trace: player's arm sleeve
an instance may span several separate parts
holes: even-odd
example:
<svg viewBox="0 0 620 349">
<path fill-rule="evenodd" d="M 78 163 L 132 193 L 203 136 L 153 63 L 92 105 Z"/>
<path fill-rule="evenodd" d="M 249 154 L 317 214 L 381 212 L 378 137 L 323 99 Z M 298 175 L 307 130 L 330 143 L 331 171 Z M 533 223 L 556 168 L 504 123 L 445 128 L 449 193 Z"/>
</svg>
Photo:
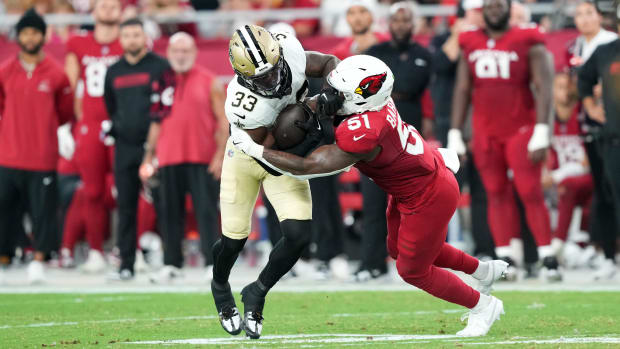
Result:
<svg viewBox="0 0 620 349">
<path fill-rule="evenodd" d="M 152 84 L 150 114 L 151 120 L 155 122 L 160 122 L 165 118 L 170 115 L 174 101 L 175 81 L 175 75 L 172 69 L 165 69 L 160 75 L 156 82 Z"/>
<path fill-rule="evenodd" d="M 111 73 L 110 69 L 108 69 L 105 76 L 104 85 L 104 101 L 107 113 L 112 121 L 116 118 L 116 114 L 117 108 L 114 89 L 113 84 L 113 77 Z"/>
<path fill-rule="evenodd" d="M 347 121 L 344 121 L 336 130 L 335 136 L 338 147 L 345 152 L 352 153 L 368 153 L 375 149 L 378 144 L 378 136 L 375 130 L 369 129 L 364 129 L 360 128 L 354 131 L 349 130 L 345 123 Z"/>
<path fill-rule="evenodd" d="M 598 57 L 600 53 L 600 48 L 597 48 L 587 61 L 579 68 L 578 75 L 578 90 L 580 98 L 583 99 L 587 97 L 593 97 L 593 92 L 594 87 L 598 82 L 599 78 L 599 74 L 597 62 L 598 62 Z"/>
<path fill-rule="evenodd" d="M 530 46 L 536 45 L 539 44 L 546 45 L 546 36 L 544 32 L 542 27 L 536 25 L 530 24 L 527 25 L 529 29 L 527 30 L 528 34 L 529 42 Z"/>
<path fill-rule="evenodd" d="M 56 90 L 55 101 L 57 113 L 59 120 L 60 125 L 64 124 L 73 120 L 75 116 L 74 113 L 74 97 L 70 83 L 66 75 L 63 73 L 60 82 Z"/>
</svg>

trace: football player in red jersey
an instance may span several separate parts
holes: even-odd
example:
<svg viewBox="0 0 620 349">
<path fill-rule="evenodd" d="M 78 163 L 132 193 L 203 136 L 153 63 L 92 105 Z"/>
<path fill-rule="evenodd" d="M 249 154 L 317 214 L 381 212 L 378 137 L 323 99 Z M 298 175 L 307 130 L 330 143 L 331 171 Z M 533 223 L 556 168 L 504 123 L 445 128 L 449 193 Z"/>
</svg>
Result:
<svg viewBox="0 0 620 349">
<path fill-rule="evenodd" d="M 304 158 L 284 152 L 268 149 L 255 143 L 243 130 L 232 127 L 232 142 L 242 151 L 262 161 L 267 165 L 287 175 L 304 178 L 333 174 L 353 165 L 389 194 L 387 216 L 388 226 L 387 251 L 396 261 L 397 270 L 403 280 L 439 298 L 471 309 L 467 327 L 456 334 L 463 336 L 484 336 L 503 311 L 503 302 L 489 294 L 492 283 L 506 271 L 507 263 L 503 261 L 482 262 L 445 243 L 448 223 L 455 211 L 459 197 L 459 188 L 453 173 L 457 171 L 459 166 L 457 155 L 445 149 L 435 149 L 428 145 L 414 127 L 403 122 L 390 96 L 393 88 L 394 78 L 389 68 L 379 59 L 364 54 L 344 59 L 328 77 L 328 83 L 344 97 L 344 102 L 338 113 L 341 121 L 335 128 L 336 143 L 319 147 Z M 444 267 L 470 274 L 480 281 L 480 292 L 470 287 Z"/>
<path fill-rule="evenodd" d="M 473 132 L 472 147 L 474 162 L 480 173 L 488 198 L 488 218 L 498 257 L 514 265 L 512 251 L 509 245 L 511 238 L 518 238 L 520 231 L 520 214 L 514 195 L 513 184 L 525 208 L 527 223 L 534 236 L 548 281 L 561 279 L 556 256 L 552 247 L 549 214 L 544 201 L 541 183 L 541 170 L 550 142 L 549 124 L 552 118 L 552 98 L 553 66 L 552 59 L 544 44 L 544 36 L 535 25 L 509 27 L 511 0 L 484 0 L 483 12 L 486 28 L 463 32 L 459 38 L 462 54 L 459 60 L 452 109 L 452 127 L 448 135 L 448 148 L 455 150 L 460 155 L 465 155 L 465 146 L 460 132 L 471 101 L 473 108 Z"/>
<path fill-rule="evenodd" d="M 91 249 L 87 262 L 82 266 L 85 272 L 101 272 L 105 266 L 101 251 L 109 220 L 109 212 L 104 202 L 105 184 L 106 175 L 111 171 L 111 148 L 106 146 L 101 139 L 101 123 L 109 119 L 103 102 L 104 80 L 107 68 L 118 60 L 123 51 L 118 40 L 121 14 L 121 4 L 119 0 L 96 0 L 93 12 L 95 27 L 93 33 L 84 33 L 70 38 L 68 42 L 65 69 L 72 85 L 76 90 L 76 113 L 78 117 L 75 159 L 83 185 L 77 190 L 83 190 L 84 202 L 81 214 L 86 216 L 86 237 Z"/>
</svg>

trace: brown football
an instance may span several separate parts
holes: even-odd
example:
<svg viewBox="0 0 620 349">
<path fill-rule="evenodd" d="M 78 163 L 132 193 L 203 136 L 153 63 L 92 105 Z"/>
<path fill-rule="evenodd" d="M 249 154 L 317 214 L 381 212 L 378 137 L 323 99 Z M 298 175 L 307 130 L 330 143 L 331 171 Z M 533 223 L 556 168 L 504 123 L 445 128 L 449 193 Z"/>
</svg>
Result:
<svg viewBox="0 0 620 349">
<path fill-rule="evenodd" d="M 272 129 L 272 134 L 274 137 L 277 148 L 282 150 L 286 150 L 295 146 L 302 142 L 304 140 L 306 133 L 303 129 L 295 125 L 295 121 L 306 122 L 310 116 L 308 113 L 302 106 L 296 104 L 292 104 L 285 107 L 280 113 Z"/>
</svg>

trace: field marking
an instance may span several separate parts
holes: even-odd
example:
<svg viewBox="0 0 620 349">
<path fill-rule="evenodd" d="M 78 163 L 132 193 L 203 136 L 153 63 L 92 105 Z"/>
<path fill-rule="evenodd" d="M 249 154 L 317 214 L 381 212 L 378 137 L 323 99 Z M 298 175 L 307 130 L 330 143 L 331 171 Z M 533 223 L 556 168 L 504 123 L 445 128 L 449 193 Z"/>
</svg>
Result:
<svg viewBox="0 0 620 349">
<path fill-rule="evenodd" d="M 478 338 L 459 337 L 455 335 L 414 335 L 364 334 L 294 334 L 290 335 L 272 335 L 264 336 L 259 340 L 251 340 L 241 337 L 201 338 L 173 340 L 138 341 L 125 343 L 127 344 L 152 345 L 186 344 L 191 345 L 230 345 L 251 344 L 255 346 L 262 346 L 296 344 L 305 347 L 321 347 L 332 344 L 339 344 L 349 346 L 388 344 L 414 344 L 429 343 L 434 341 L 458 343 L 464 345 L 503 345 L 526 344 L 585 344 L 589 343 L 606 344 L 620 344 L 620 337 L 601 336 L 597 337 L 565 337 L 540 339 L 532 338 L 524 338 L 512 340 L 482 341 Z"/>
<path fill-rule="evenodd" d="M 405 315 L 425 315 L 441 313 L 448 314 L 463 313 L 467 311 L 467 309 L 462 308 L 460 309 L 455 309 L 433 310 L 418 311 L 408 312 L 385 312 L 363 313 L 339 313 L 329 315 L 335 317 L 353 317 L 376 316 L 382 316 Z"/>
<path fill-rule="evenodd" d="M 121 296 L 110 295 L 101 297 L 93 298 L 95 297 L 86 298 L 78 296 L 69 299 L 53 300 L 30 300 L 24 301 L 20 300 L 19 305 L 28 304 L 50 304 L 69 303 L 74 304 L 95 302 L 96 303 L 101 302 L 105 303 L 110 302 L 120 302 L 141 300 L 147 300 L 153 298 L 145 295 L 137 295 Z M 15 305 L 15 302 L 2 302 L 0 306 Z"/>
<path fill-rule="evenodd" d="M 157 318 L 128 318 L 118 319 L 100 320 L 78 321 L 54 322 L 40 323 L 36 323 L 20 325 L 1 325 L 0 329 L 23 328 L 50 327 L 59 326 L 73 326 L 83 324 L 93 324 L 116 323 L 130 322 L 147 321 L 165 321 L 188 320 L 196 320 L 215 319 L 219 316 L 209 315 L 204 316 L 191 316 L 179 317 Z"/>
<path fill-rule="evenodd" d="M 36 323 L 17 325 L 0 325 L 0 329 L 23 328 L 49 327 L 58 326 L 73 326 L 83 324 L 93 324 L 116 323 L 128 322 L 147 321 L 153 321 L 198 320 L 216 319 L 219 316 L 211 315 L 206 315 L 204 316 L 191 316 L 179 317 L 157 318 L 144 318 L 140 319 L 136 318 L 127 318 L 103 320 L 75 321 L 56 322 Z M 444 310 L 416 311 L 412 312 L 386 312 L 364 313 L 339 313 L 328 315 L 332 317 L 353 317 L 399 315 L 424 315 L 442 313 L 450 314 L 455 313 L 461 313 L 465 311 L 464 309 L 446 309 Z M 295 314 L 283 314 L 282 316 L 295 316 Z"/>
</svg>

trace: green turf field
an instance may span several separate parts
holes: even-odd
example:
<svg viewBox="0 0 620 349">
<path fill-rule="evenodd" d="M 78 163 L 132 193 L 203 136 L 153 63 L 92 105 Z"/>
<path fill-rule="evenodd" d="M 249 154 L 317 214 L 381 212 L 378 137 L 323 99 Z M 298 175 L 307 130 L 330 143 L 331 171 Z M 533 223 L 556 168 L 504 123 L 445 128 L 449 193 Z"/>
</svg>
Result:
<svg viewBox="0 0 620 349">
<path fill-rule="evenodd" d="M 593 348 L 620 347 L 620 292 L 497 292 L 496 295 L 504 301 L 506 313 L 486 337 L 470 339 L 450 337 L 463 327 L 460 318 L 464 311 L 457 306 L 437 300 L 421 292 L 343 292 L 321 293 L 274 293 L 267 296 L 263 337 L 257 341 L 245 341 L 242 336 L 230 337 L 220 328 L 210 294 L 67 294 L 0 294 L 0 348 L 83 347 L 124 347 L 141 348 L 162 346 L 155 344 L 131 344 L 127 342 L 194 339 L 205 347 L 230 348 L 300 348 L 304 347 L 333 348 L 363 347 L 368 348 L 401 348 L 436 347 L 446 348 L 477 346 L 493 348 L 505 343 L 508 347 L 589 347 Z M 530 340 L 554 341 L 563 337 L 565 342 L 540 345 Z M 198 344 L 177 344 L 164 347 L 196 348 Z M 565 341 L 581 341 L 581 344 L 570 344 Z"/>
</svg>

